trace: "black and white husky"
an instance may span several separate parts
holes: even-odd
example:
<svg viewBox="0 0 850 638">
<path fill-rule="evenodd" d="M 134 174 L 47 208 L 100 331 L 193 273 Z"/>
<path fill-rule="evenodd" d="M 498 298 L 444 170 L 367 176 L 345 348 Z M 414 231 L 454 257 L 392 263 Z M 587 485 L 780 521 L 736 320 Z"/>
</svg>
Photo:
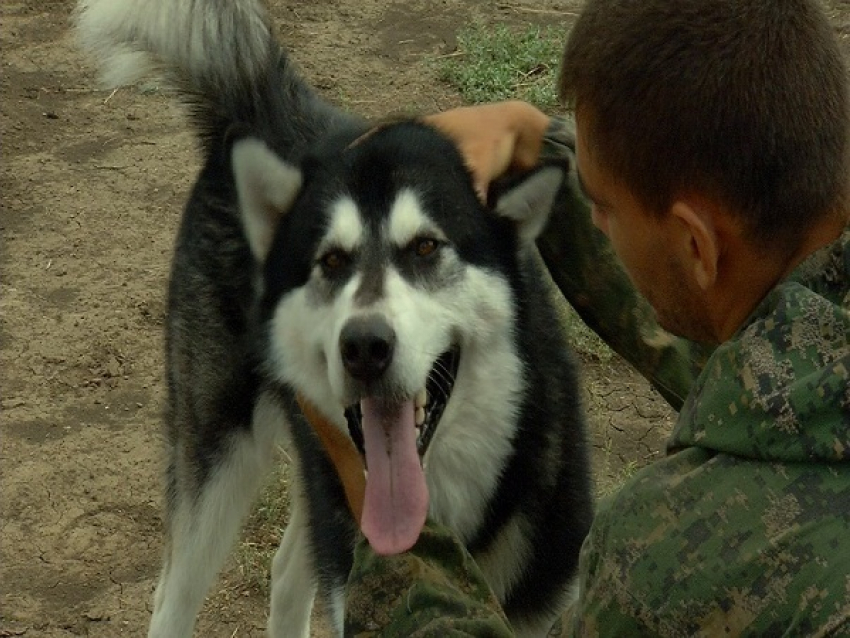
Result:
<svg viewBox="0 0 850 638">
<path fill-rule="evenodd" d="M 415 543 L 427 515 L 453 529 L 473 553 L 519 635 L 544 635 L 569 599 L 580 547 L 592 517 L 588 466 L 576 373 L 533 248 L 564 179 L 563 167 L 545 167 L 494 196 L 491 208 L 479 203 L 457 148 L 436 130 L 412 120 L 375 127 L 324 102 L 299 76 L 273 35 L 265 8 L 259 0 L 81 0 L 76 19 L 81 40 L 101 59 L 108 83 L 131 82 L 153 67 L 164 70 L 187 103 L 206 157 L 182 219 L 170 280 L 167 328 L 168 384 L 166 510 L 167 545 L 149 636 L 189 637 L 206 593 L 226 557 L 282 438 L 295 459 L 291 519 L 273 563 L 269 633 L 274 636 L 306 636 L 316 590 L 326 598 L 336 627 L 342 633 L 344 587 L 359 529 L 378 553 L 400 553 Z M 352 515 L 340 475 L 319 435 L 300 411 L 297 398 L 314 407 L 362 453 L 367 470 L 360 521 Z"/>
</svg>

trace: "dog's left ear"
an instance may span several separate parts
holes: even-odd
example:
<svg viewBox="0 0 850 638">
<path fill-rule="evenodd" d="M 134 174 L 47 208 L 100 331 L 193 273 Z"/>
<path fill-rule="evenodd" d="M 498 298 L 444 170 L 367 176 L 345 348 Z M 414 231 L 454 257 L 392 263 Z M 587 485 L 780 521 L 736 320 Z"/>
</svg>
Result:
<svg viewBox="0 0 850 638">
<path fill-rule="evenodd" d="M 495 186 L 497 192 L 493 200 L 493 206 L 497 214 L 513 220 L 517 223 L 519 237 L 522 243 L 533 243 L 545 227 L 555 200 L 566 179 L 566 171 L 564 166 L 552 164 L 541 167 L 530 173 L 508 183 Z"/>
<path fill-rule="evenodd" d="M 253 253 L 258 262 L 263 263 L 268 255 L 279 219 L 293 204 L 301 188 L 303 177 L 299 169 L 281 159 L 262 141 L 253 137 L 246 137 L 235 142 L 232 147 L 231 160 L 243 230 Z"/>
</svg>

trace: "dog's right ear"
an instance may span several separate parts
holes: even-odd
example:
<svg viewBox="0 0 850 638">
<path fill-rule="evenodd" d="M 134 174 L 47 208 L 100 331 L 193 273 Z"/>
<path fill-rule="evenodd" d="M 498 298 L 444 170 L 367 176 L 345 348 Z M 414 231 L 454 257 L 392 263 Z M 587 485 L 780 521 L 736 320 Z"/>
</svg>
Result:
<svg viewBox="0 0 850 638">
<path fill-rule="evenodd" d="M 246 137 L 235 142 L 232 147 L 231 160 L 243 228 L 252 252 L 260 263 L 264 262 L 270 250 L 276 227 L 281 216 L 288 211 L 299 193 L 302 183 L 302 173 L 298 168 L 282 160 L 262 141 L 253 137 Z"/>
</svg>

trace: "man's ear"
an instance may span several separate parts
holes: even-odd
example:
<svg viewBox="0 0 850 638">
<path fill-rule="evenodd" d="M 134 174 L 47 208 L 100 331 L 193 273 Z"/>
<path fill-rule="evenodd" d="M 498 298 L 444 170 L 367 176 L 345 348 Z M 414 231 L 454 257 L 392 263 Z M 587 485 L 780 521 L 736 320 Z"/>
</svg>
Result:
<svg viewBox="0 0 850 638">
<path fill-rule="evenodd" d="M 266 144 L 257 138 L 247 137 L 234 142 L 231 153 L 231 163 L 234 177 L 243 229 L 252 252 L 259 263 L 264 262 L 270 250 L 276 227 L 281 216 L 288 211 L 299 193 L 302 183 L 302 173 L 298 168 L 281 160 Z"/>
<path fill-rule="evenodd" d="M 520 240 L 523 244 L 533 243 L 545 227 L 557 195 L 564 183 L 566 176 L 565 167 L 558 165 L 547 165 L 525 175 L 518 180 L 512 180 L 504 189 L 500 188 L 495 198 L 494 207 L 496 213 L 516 222 Z"/>
<path fill-rule="evenodd" d="M 676 237 L 672 240 L 678 244 L 675 248 L 679 251 L 680 257 L 702 290 L 707 290 L 717 281 L 721 249 L 720 240 L 710 203 L 687 199 L 680 199 L 673 203 L 670 212 L 678 227 Z"/>
</svg>

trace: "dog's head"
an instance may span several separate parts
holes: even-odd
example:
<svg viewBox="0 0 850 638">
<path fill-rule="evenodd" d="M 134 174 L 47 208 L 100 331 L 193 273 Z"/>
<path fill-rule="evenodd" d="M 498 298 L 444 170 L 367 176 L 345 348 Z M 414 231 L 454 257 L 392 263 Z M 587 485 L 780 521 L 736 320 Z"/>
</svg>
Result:
<svg viewBox="0 0 850 638">
<path fill-rule="evenodd" d="M 431 127 L 407 121 L 383 127 L 350 146 L 320 153 L 296 167 L 282 160 L 259 139 L 245 136 L 232 145 L 232 165 L 245 233 L 253 253 L 263 269 L 262 306 L 267 328 L 267 373 L 295 388 L 348 433 L 365 456 L 368 473 L 362 528 L 377 552 L 402 552 L 415 542 L 427 511 L 428 495 L 421 465 L 433 441 L 451 435 L 440 423 L 450 412 L 453 398 L 473 404 L 478 401 L 511 411 L 511 393 L 520 392 L 514 338 L 518 301 L 515 296 L 522 254 L 542 230 L 564 173 L 558 168 L 541 169 L 502 193 L 494 203 L 495 214 L 479 202 L 466 169 L 454 145 Z"/>
</svg>

